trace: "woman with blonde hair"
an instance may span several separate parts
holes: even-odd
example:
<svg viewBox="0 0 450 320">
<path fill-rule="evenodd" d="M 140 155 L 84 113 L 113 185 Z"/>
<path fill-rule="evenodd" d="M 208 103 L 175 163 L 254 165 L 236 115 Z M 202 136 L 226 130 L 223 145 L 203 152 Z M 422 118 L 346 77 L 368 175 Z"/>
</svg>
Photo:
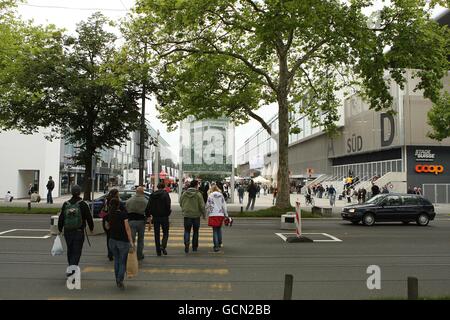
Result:
<svg viewBox="0 0 450 320">
<path fill-rule="evenodd" d="M 222 232 L 221 228 L 225 217 L 228 217 L 226 202 L 224 197 L 221 191 L 217 185 L 212 185 L 210 189 L 210 193 L 206 205 L 206 209 L 208 216 L 208 226 L 213 227 L 213 234 L 214 252 L 218 252 L 220 250 L 222 243 Z"/>
</svg>

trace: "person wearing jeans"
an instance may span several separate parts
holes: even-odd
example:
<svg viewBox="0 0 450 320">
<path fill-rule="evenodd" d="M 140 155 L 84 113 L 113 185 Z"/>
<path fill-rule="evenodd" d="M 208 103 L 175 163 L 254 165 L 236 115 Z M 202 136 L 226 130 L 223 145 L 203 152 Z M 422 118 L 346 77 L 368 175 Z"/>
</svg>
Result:
<svg viewBox="0 0 450 320">
<path fill-rule="evenodd" d="M 131 230 L 128 221 L 128 216 L 126 212 L 120 210 L 120 200 L 116 198 L 112 198 L 109 203 L 109 212 L 106 218 L 106 228 L 110 230 L 110 234 L 109 247 L 114 256 L 114 266 L 116 283 L 119 289 L 124 290 L 125 288 L 123 283 L 125 275 L 128 255 L 130 249 L 135 251 L 133 240 L 131 236 Z"/>
<path fill-rule="evenodd" d="M 47 203 L 49 204 L 53 204 L 52 192 L 55 186 L 55 184 L 53 180 L 52 179 L 52 175 L 51 177 L 50 175 L 49 180 L 46 186 L 46 187 L 48 191 L 47 196 Z"/>
<path fill-rule="evenodd" d="M 145 215 L 148 202 L 145 197 L 144 190 L 143 186 L 136 189 L 136 194 L 132 197 L 126 202 L 126 209 L 128 213 L 128 218 L 132 236 L 133 242 L 135 242 L 136 236 L 137 233 L 137 254 L 138 260 L 144 260 L 143 248 L 144 250 L 144 242 L 146 219 Z"/>
<path fill-rule="evenodd" d="M 84 240 L 84 231 L 87 223 L 92 232 L 94 228 L 94 225 L 91 213 L 88 205 L 80 198 L 81 188 L 76 185 L 72 187 L 72 198 L 63 204 L 58 221 L 58 229 L 61 234 L 64 229 L 64 236 L 67 247 L 67 258 L 69 267 L 73 265 L 78 266 L 81 257 Z M 66 222 L 66 217 L 69 213 L 66 209 L 68 205 L 77 206 L 81 217 L 81 224 L 75 228 L 69 228 L 69 218 Z"/>
<path fill-rule="evenodd" d="M 165 184 L 160 182 L 157 186 L 158 190 L 151 194 L 145 212 L 148 219 L 152 220 L 154 227 L 155 248 L 158 256 L 161 256 L 161 253 L 167 256 L 167 250 L 166 250 L 169 234 L 169 217 L 171 213 L 171 200 L 169 195 L 165 189 Z M 162 245 L 161 244 L 161 240 L 160 233 L 161 227 L 163 232 Z M 149 230 L 151 227 L 150 223 Z"/>
<path fill-rule="evenodd" d="M 193 251 L 197 251 L 198 245 L 198 239 L 200 224 L 200 215 L 205 219 L 205 205 L 204 200 L 202 194 L 198 190 L 198 181 L 194 180 L 190 183 L 190 187 L 181 195 L 180 202 L 181 207 L 184 218 L 184 235 L 185 253 L 189 253 L 190 241 L 190 234 L 193 227 L 193 231 L 192 247 Z"/>
<path fill-rule="evenodd" d="M 198 250 L 199 242 L 199 240 L 200 218 L 192 218 L 184 217 L 184 230 L 185 228 L 184 237 L 185 251 L 187 254 L 189 250 L 190 240 L 190 235 L 192 228 L 193 230 L 192 243 L 192 249 L 194 253 Z"/>
<path fill-rule="evenodd" d="M 211 193 L 208 198 L 206 206 L 206 210 L 208 214 L 208 225 L 213 228 L 213 236 L 214 252 L 219 252 L 222 245 L 222 224 L 225 218 L 228 217 L 226 202 L 222 194 L 217 186 L 214 186 Z"/>
</svg>

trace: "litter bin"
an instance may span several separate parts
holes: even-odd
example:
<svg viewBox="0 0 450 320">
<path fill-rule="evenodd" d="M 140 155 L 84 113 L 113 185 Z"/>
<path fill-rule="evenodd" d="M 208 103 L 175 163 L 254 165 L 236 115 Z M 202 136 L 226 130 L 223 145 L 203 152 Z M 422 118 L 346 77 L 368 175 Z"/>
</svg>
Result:
<svg viewBox="0 0 450 320">
<path fill-rule="evenodd" d="M 53 215 L 55 216 L 51 216 L 51 218 L 50 233 L 53 235 L 57 235 L 59 233 L 58 228 L 58 224 L 59 216 L 57 215 Z"/>
<path fill-rule="evenodd" d="M 295 218 L 295 212 L 289 212 L 281 216 L 281 228 L 279 229 L 286 230 L 294 230 L 296 229 Z"/>
</svg>

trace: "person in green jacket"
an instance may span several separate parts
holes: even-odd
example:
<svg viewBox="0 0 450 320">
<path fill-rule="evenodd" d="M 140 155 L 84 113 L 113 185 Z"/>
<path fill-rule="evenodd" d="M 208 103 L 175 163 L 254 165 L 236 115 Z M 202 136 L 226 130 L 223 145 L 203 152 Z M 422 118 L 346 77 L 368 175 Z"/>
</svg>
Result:
<svg viewBox="0 0 450 320">
<path fill-rule="evenodd" d="M 198 190 L 198 180 L 193 180 L 190 184 L 190 186 L 182 195 L 180 199 L 180 203 L 182 211 L 184 218 L 184 228 L 185 230 L 184 235 L 185 253 L 189 252 L 190 241 L 190 237 L 191 229 L 193 228 L 192 248 L 193 252 L 196 252 L 198 248 L 198 243 L 200 224 L 200 215 L 205 219 L 205 205 L 202 194 Z"/>
</svg>

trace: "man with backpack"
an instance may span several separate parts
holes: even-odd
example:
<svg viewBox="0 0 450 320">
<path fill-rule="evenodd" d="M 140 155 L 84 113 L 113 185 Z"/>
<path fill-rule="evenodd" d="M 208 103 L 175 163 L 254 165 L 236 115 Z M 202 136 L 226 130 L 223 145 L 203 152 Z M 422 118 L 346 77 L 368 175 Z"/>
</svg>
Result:
<svg viewBox="0 0 450 320">
<path fill-rule="evenodd" d="M 72 186 L 72 198 L 64 203 L 62 207 L 58 222 L 58 229 L 60 233 L 64 231 L 64 236 L 67 246 L 67 257 L 69 266 L 73 265 L 78 266 L 81 256 L 84 241 L 86 224 L 87 223 L 92 233 L 94 226 L 93 219 L 89 207 L 86 202 L 84 202 L 80 196 L 81 192 L 81 188 L 77 185 Z"/>
</svg>

